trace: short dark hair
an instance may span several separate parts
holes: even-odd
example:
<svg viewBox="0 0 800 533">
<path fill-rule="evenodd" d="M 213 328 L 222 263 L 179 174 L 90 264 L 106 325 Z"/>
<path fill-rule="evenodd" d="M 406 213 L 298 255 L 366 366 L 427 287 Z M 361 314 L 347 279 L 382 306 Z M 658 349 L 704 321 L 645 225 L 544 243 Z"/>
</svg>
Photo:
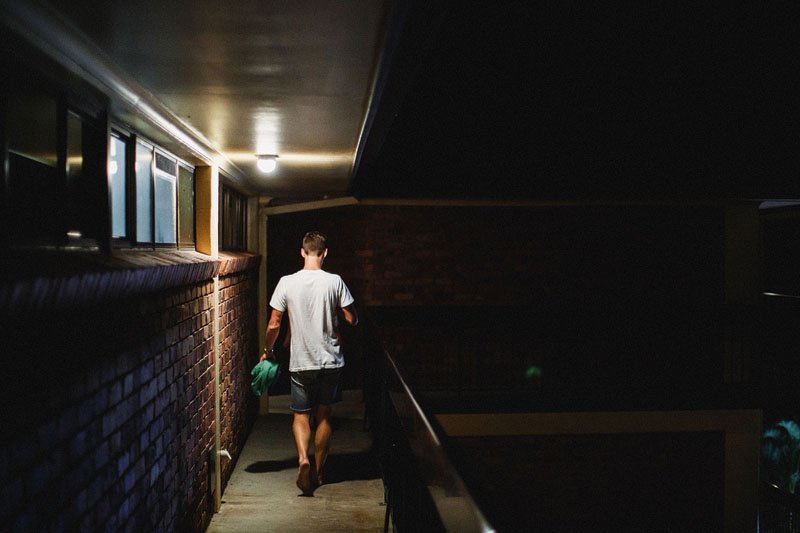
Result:
<svg viewBox="0 0 800 533">
<path fill-rule="evenodd" d="M 303 239 L 302 247 L 307 255 L 321 256 L 327 247 L 326 242 L 326 236 L 320 232 L 316 231 L 311 231 L 306 233 Z"/>
</svg>

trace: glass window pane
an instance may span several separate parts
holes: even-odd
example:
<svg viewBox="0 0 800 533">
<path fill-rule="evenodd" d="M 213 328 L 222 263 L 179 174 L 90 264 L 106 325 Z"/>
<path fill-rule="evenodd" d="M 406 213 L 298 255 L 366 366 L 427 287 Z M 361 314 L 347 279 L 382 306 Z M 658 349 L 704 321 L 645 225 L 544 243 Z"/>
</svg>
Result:
<svg viewBox="0 0 800 533">
<path fill-rule="evenodd" d="M 35 89 L 28 88 L 24 90 L 15 91 L 8 95 L 6 110 L 6 119 L 7 125 L 6 132 L 9 151 L 46 166 L 56 167 L 57 163 L 56 143 L 57 121 L 57 105 L 55 99 L 47 95 L 38 93 Z"/>
<path fill-rule="evenodd" d="M 65 202 L 67 206 L 67 234 L 70 239 L 78 239 L 82 237 L 87 229 L 84 219 L 88 211 L 82 208 L 86 198 L 83 189 L 85 185 L 83 178 L 83 123 L 80 117 L 70 112 L 67 115 L 66 172 L 66 195 Z"/>
<path fill-rule="evenodd" d="M 82 144 L 83 136 L 83 127 L 82 120 L 76 115 L 72 113 L 68 113 L 67 120 L 67 167 L 66 172 L 68 182 L 72 182 L 79 181 L 83 171 L 83 148 Z"/>
<path fill-rule="evenodd" d="M 57 169 L 56 142 L 57 120 L 57 102 L 51 97 L 37 92 L 35 86 L 23 88 L 19 87 L 5 89 L 0 83 L 0 98 L 4 99 L 5 124 L 0 124 L 4 128 L 8 150 L 6 164 L 6 201 L 8 208 L 8 227 L 4 229 L 12 243 L 29 244 L 48 244 L 57 239 L 62 221 L 58 215 L 63 200 L 59 194 L 59 175 Z M 42 217 L 42 213 L 53 213 L 52 217 Z"/>
<path fill-rule="evenodd" d="M 178 206 L 179 212 L 179 243 L 183 245 L 195 243 L 194 198 L 194 177 L 192 169 L 181 166 L 179 168 L 179 178 L 178 182 L 179 190 Z"/>
<path fill-rule="evenodd" d="M 109 146 L 109 157 L 108 168 L 109 190 L 111 197 L 112 236 L 117 238 L 126 236 L 126 183 L 125 167 L 126 143 L 121 139 L 111 135 Z"/>
<path fill-rule="evenodd" d="M 137 142 L 136 155 L 136 240 L 139 242 L 152 242 L 152 172 L 153 150 L 148 146 Z"/>
<path fill-rule="evenodd" d="M 176 178 L 158 170 L 155 176 L 155 242 L 160 243 L 176 243 Z"/>
<path fill-rule="evenodd" d="M 246 218 L 246 197 L 224 186 L 222 192 L 222 198 L 220 212 L 220 248 L 226 250 L 245 250 L 246 232 L 245 220 Z"/>
</svg>

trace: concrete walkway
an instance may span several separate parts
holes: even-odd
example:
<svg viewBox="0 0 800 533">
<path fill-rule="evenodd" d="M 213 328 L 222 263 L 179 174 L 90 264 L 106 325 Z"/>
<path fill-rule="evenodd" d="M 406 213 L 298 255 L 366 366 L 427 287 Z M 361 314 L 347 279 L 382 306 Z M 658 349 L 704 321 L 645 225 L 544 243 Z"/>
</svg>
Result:
<svg viewBox="0 0 800 533">
<path fill-rule="evenodd" d="M 360 391 L 346 391 L 343 402 L 334 407 L 334 432 L 325 472 L 325 485 L 319 487 L 311 497 L 304 497 L 296 486 L 297 464 L 296 450 L 291 431 L 291 415 L 287 408 L 289 397 L 270 397 L 270 414 L 259 417 L 246 443 L 227 487 L 223 494 L 221 510 L 212 519 L 207 533 L 238 532 L 375 531 L 383 531 L 385 513 L 383 484 L 378 471 L 377 462 L 371 451 L 371 437 L 363 428 L 363 406 L 360 402 Z"/>
</svg>

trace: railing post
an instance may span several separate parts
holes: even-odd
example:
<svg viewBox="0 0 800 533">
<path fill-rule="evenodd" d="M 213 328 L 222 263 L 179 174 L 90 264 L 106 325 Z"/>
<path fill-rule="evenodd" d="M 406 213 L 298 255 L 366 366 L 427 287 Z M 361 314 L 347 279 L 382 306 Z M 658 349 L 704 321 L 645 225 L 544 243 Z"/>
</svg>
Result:
<svg viewBox="0 0 800 533">
<path fill-rule="evenodd" d="M 449 525 L 452 530 L 483 532 L 493 531 L 470 495 L 441 446 L 441 436 L 429 421 L 402 375 L 396 362 L 377 339 L 374 328 L 370 326 L 369 351 L 370 379 L 364 381 L 365 390 L 369 390 L 369 411 L 371 415 L 371 428 L 379 454 L 384 486 L 385 510 L 384 531 L 388 533 L 390 522 L 393 530 L 408 531 L 445 531 Z M 453 500 L 461 508 L 454 508 L 450 501 L 436 503 L 428 481 L 436 484 L 436 493 L 452 484 L 459 485 Z M 447 513 L 446 518 L 440 514 L 443 507 Z"/>
<path fill-rule="evenodd" d="M 393 439 L 387 439 L 389 394 L 388 387 L 388 373 L 386 370 L 385 365 L 381 365 L 379 385 L 380 407 L 379 416 L 380 438 L 380 446 L 382 458 L 382 463 L 385 467 L 384 474 L 388 479 L 385 479 L 385 488 L 384 495 L 386 507 L 384 527 L 384 533 L 388 533 L 389 522 L 391 518 L 393 493 L 391 489 L 394 477 L 393 468 L 393 464 L 394 458 L 392 453 Z"/>
</svg>

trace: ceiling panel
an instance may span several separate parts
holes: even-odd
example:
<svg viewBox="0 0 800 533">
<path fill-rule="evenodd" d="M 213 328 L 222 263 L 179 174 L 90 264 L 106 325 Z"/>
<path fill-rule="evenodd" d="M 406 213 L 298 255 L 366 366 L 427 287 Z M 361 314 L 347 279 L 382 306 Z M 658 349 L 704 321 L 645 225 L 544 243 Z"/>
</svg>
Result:
<svg viewBox="0 0 800 533">
<path fill-rule="evenodd" d="M 52 4 L 65 15 L 118 66 L 184 122 L 202 134 L 212 146 L 227 156 L 247 177 L 245 185 L 249 191 L 269 196 L 331 197 L 346 194 L 350 189 L 352 166 L 369 101 L 383 41 L 387 11 L 387 3 L 373 0 L 216 1 L 138 2 L 93 0 L 78 2 L 57 1 Z M 258 172 L 255 165 L 257 152 L 279 155 L 279 169 L 268 177 Z"/>
</svg>

